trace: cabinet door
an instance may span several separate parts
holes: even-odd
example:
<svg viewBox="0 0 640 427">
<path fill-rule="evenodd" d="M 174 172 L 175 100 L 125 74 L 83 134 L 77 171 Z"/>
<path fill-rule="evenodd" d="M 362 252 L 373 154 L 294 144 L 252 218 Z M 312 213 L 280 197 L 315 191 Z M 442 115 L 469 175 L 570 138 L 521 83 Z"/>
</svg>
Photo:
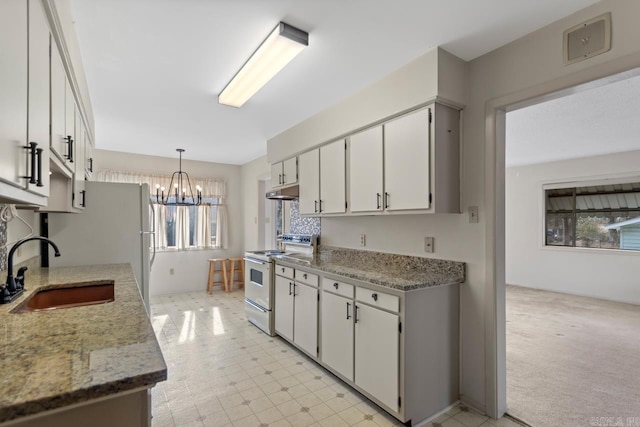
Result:
<svg viewBox="0 0 640 427">
<path fill-rule="evenodd" d="M 278 334 L 289 340 L 293 340 L 294 328 L 293 330 L 294 310 L 293 281 L 280 276 L 275 276 L 275 329 Z"/>
<path fill-rule="evenodd" d="M 75 165 L 71 164 L 76 161 L 75 154 L 76 149 L 75 148 L 76 143 L 75 126 L 76 119 L 75 115 L 76 107 L 75 99 L 68 79 L 65 79 L 65 135 L 67 140 L 71 139 L 72 143 L 67 143 L 66 151 L 65 151 L 71 171 L 75 171 Z"/>
<path fill-rule="evenodd" d="M 0 5 L 0 153 L 0 179 L 10 184 L 25 188 L 26 180 L 22 177 L 26 175 L 27 159 L 26 141 L 27 133 L 27 64 L 28 58 L 27 3 L 23 0 L 1 0 Z"/>
<path fill-rule="evenodd" d="M 294 310 L 294 342 L 301 348 L 313 356 L 317 356 L 317 349 L 318 293 L 317 288 L 309 286 L 303 284 L 295 283 L 294 294 L 295 305 Z"/>
<path fill-rule="evenodd" d="M 384 146 L 386 209 L 391 210 L 427 209 L 431 206 L 429 202 L 430 186 L 430 109 L 427 108 L 401 117 L 384 125 Z"/>
<path fill-rule="evenodd" d="M 320 147 L 320 213 L 344 213 L 346 210 L 346 193 L 345 144 L 345 140 L 339 140 L 324 146 Z"/>
<path fill-rule="evenodd" d="M 297 182 L 297 159 L 296 157 L 283 161 L 283 181 L 285 185 L 293 184 Z"/>
<path fill-rule="evenodd" d="M 282 176 L 283 172 L 283 166 L 282 162 L 277 162 L 279 163 L 272 164 L 271 167 L 271 184 L 272 188 L 276 188 L 282 186 L 283 184 Z"/>
<path fill-rule="evenodd" d="M 85 130 L 85 175 L 87 180 L 91 180 L 94 168 L 93 147 L 88 134 L 88 131 Z"/>
<path fill-rule="evenodd" d="M 55 155 L 64 162 L 67 151 L 67 145 L 65 142 L 65 96 L 66 78 L 59 50 L 52 39 L 50 64 L 51 70 L 51 155 Z"/>
<path fill-rule="evenodd" d="M 319 213 L 320 166 L 319 159 L 319 148 L 300 155 L 298 164 L 299 168 L 298 174 L 299 182 L 299 208 L 301 214 L 315 214 Z"/>
<path fill-rule="evenodd" d="M 399 316 L 361 304 L 356 304 L 355 335 L 355 383 L 394 411 L 398 411 L 399 383 Z"/>
<path fill-rule="evenodd" d="M 75 169 L 73 187 L 74 196 L 73 199 L 73 207 L 79 209 L 84 209 L 86 202 L 85 177 L 84 164 L 85 154 L 84 150 L 85 144 L 85 134 L 86 134 L 83 122 L 76 107 L 74 110 L 75 117 L 77 118 L 75 122 L 75 130 L 74 134 L 76 138 L 73 144 Z"/>
<path fill-rule="evenodd" d="M 50 38 L 48 24 L 42 4 L 39 0 L 29 0 L 29 66 L 28 75 L 29 85 L 28 108 L 28 141 L 38 143 L 37 148 L 42 149 L 39 160 L 40 168 L 36 167 L 34 172 L 31 165 L 28 166 L 29 174 L 36 174 L 36 184 L 30 183 L 27 188 L 33 192 L 45 196 L 49 196 L 49 153 L 50 141 L 49 130 L 50 116 L 49 107 L 50 75 L 49 56 Z"/>
<path fill-rule="evenodd" d="M 354 332 L 353 313 L 354 307 L 353 300 L 326 292 L 323 292 L 322 309 L 322 326 L 321 330 L 322 356 L 322 361 L 349 380 L 353 382 L 354 370 Z"/>
<path fill-rule="evenodd" d="M 378 126 L 350 136 L 350 174 L 350 212 L 364 212 L 382 210 L 383 194 L 383 141 L 382 126 Z"/>
</svg>

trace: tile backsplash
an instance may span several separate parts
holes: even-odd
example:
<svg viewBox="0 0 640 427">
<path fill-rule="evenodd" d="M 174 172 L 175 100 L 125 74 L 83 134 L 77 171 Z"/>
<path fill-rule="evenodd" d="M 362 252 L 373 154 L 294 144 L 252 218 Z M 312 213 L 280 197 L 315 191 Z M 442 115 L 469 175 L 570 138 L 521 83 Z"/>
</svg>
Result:
<svg viewBox="0 0 640 427">
<path fill-rule="evenodd" d="M 299 204 L 298 200 L 293 200 L 290 204 L 290 229 L 291 233 L 302 234 L 315 234 L 320 235 L 321 231 L 321 218 L 300 217 Z"/>
</svg>

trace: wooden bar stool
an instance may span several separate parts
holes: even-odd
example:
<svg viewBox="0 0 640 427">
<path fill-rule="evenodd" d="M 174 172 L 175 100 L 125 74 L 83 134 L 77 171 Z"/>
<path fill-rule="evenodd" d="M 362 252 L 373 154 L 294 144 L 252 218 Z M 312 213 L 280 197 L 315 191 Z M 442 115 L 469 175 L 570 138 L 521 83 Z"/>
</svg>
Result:
<svg viewBox="0 0 640 427">
<path fill-rule="evenodd" d="M 226 291 L 228 291 L 228 287 L 227 268 L 227 258 L 216 258 L 212 259 L 209 259 L 209 272 L 208 277 L 207 292 L 211 295 L 213 292 L 213 286 L 219 284 Z M 220 268 L 216 269 L 216 263 L 220 264 Z M 219 277 L 219 280 L 215 280 L 216 273 Z"/>
<path fill-rule="evenodd" d="M 244 264 L 244 259 L 241 257 L 234 258 L 229 258 L 228 261 L 231 264 L 228 270 L 230 273 L 228 277 L 228 286 L 229 290 L 233 290 L 233 286 L 237 284 L 241 290 L 244 286 L 244 279 L 245 275 Z"/>
</svg>

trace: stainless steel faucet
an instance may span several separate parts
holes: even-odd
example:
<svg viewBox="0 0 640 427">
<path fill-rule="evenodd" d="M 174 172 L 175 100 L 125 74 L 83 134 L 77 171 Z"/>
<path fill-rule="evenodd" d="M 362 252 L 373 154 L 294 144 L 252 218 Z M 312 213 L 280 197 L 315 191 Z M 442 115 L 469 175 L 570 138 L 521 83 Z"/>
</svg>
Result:
<svg viewBox="0 0 640 427">
<path fill-rule="evenodd" d="M 55 252 L 54 256 L 58 257 L 61 255 L 56 244 L 48 238 L 36 236 L 23 239 L 15 243 L 10 250 L 8 254 L 7 265 L 8 263 L 6 283 L 0 292 L 0 304 L 8 303 L 14 300 L 24 292 L 24 272 L 28 269 L 25 267 L 19 269 L 17 277 L 14 277 L 13 270 L 13 256 L 18 247 L 29 241 L 36 240 L 40 240 L 46 242 L 52 246 Z"/>
</svg>

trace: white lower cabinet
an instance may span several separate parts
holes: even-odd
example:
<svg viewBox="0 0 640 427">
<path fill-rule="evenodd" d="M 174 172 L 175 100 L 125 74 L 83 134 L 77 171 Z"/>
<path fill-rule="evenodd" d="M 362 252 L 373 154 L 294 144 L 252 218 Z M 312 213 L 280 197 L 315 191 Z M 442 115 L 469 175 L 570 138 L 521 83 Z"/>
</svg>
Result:
<svg viewBox="0 0 640 427">
<path fill-rule="evenodd" d="M 399 316 L 385 311 L 362 304 L 356 302 L 355 321 L 355 383 L 394 411 L 399 411 Z"/>
<path fill-rule="evenodd" d="M 330 367 L 350 381 L 354 380 L 354 326 L 353 319 L 354 303 L 352 299 L 329 293 L 323 291 L 321 324 L 322 362 Z"/>
<path fill-rule="evenodd" d="M 290 277 L 276 276 L 275 286 L 276 298 L 276 332 L 300 349 L 312 356 L 318 355 L 317 362 L 340 377 L 346 383 L 362 393 L 403 423 L 418 424 L 448 407 L 459 399 L 459 290 L 457 285 L 427 287 L 406 292 L 323 272 L 312 268 L 302 270 L 277 263 L 276 272 Z M 301 283 L 307 273 L 308 284 Z M 319 283 L 322 291 L 315 287 L 314 283 Z"/>
<path fill-rule="evenodd" d="M 318 292 L 317 288 L 295 282 L 294 287 L 294 329 L 293 342 L 306 352 L 312 355 L 317 355 L 318 339 L 317 341 L 318 321 Z"/>
<path fill-rule="evenodd" d="M 275 285 L 275 330 L 279 335 L 295 344 L 301 349 L 313 356 L 317 356 L 318 339 L 318 291 L 316 287 L 306 285 L 276 274 Z"/>
<path fill-rule="evenodd" d="M 281 276 L 275 275 L 275 331 L 281 336 L 291 341 L 293 340 L 294 305 L 293 288 L 294 284 L 293 280 Z"/>
</svg>

